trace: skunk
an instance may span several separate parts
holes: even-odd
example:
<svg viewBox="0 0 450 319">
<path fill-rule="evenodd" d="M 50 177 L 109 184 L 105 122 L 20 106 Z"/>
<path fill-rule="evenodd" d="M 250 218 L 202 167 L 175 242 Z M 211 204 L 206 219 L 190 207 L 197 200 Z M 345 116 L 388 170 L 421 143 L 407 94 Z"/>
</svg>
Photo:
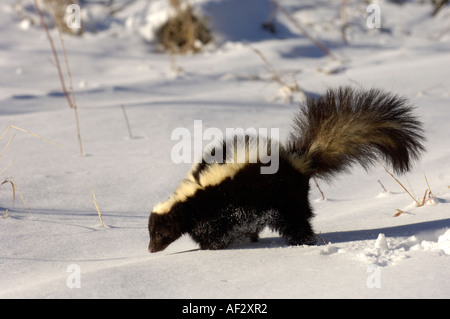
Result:
<svg viewBox="0 0 450 319">
<path fill-rule="evenodd" d="M 161 251 L 184 234 L 189 234 L 201 249 L 222 249 L 239 239 L 248 238 L 256 242 L 259 234 L 266 226 L 277 232 L 291 245 L 312 245 L 317 242 L 309 220 L 314 216 L 308 197 L 311 177 L 331 178 L 338 173 L 347 171 L 353 163 L 359 163 L 366 169 L 380 160 L 390 164 L 396 173 L 403 173 L 409 170 L 413 161 L 418 159 L 425 146 L 420 143 L 424 140 L 422 124 L 413 114 L 413 108 L 406 98 L 378 89 L 367 90 L 340 87 L 328 90 L 325 94 L 315 98 L 310 98 L 300 106 L 300 111 L 294 116 L 293 129 L 285 145 L 279 145 L 278 170 L 273 174 L 261 174 L 260 168 L 267 163 L 258 150 L 263 146 L 272 145 L 270 139 L 259 136 L 253 140 L 248 136 L 236 137 L 231 141 L 224 141 L 222 147 L 223 161 L 207 161 L 218 149 L 206 152 L 201 163 L 194 164 L 187 176 L 167 201 L 157 204 L 150 214 L 148 226 L 150 236 L 149 253 Z M 240 163 L 236 161 L 236 156 L 227 156 L 230 147 L 235 150 L 245 147 L 245 160 Z"/>
</svg>

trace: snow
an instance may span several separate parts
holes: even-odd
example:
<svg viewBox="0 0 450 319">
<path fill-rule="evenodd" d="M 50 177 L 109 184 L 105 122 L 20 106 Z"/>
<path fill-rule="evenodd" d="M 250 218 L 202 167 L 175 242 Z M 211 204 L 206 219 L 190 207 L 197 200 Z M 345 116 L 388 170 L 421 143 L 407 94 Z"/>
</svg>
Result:
<svg viewBox="0 0 450 319">
<path fill-rule="evenodd" d="M 0 142 L 1 150 L 15 136 L 0 159 L 1 178 L 13 180 L 31 210 L 31 215 L 17 193 L 15 203 L 9 182 L 0 188 L 0 287 L 0 298 L 450 298 L 450 210 L 449 83 L 450 35 L 448 31 L 450 8 L 445 6 L 436 17 L 430 18 L 431 6 L 410 0 L 401 6 L 380 0 L 382 29 L 367 29 L 366 3 L 348 0 L 348 45 L 341 38 L 340 2 L 279 0 L 281 4 L 317 38 L 321 40 L 341 61 L 334 61 L 302 35 L 282 12 L 276 13 L 274 36 L 259 27 L 270 16 L 271 2 L 263 0 L 254 12 L 254 0 L 192 0 L 196 11 L 209 17 L 216 41 L 199 54 L 176 57 L 172 68 L 170 56 L 155 51 L 154 31 L 168 15 L 166 1 L 133 1 L 111 19 L 100 4 L 82 9 L 82 17 L 90 28 L 80 37 L 64 36 L 79 111 L 84 157 L 79 155 L 73 111 L 69 109 L 62 93 L 47 38 L 38 25 L 31 1 L 23 3 L 20 11 L 17 0 L 4 0 L 0 5 L 0 73 L 0 134 L 12 124 L 55 142 L 57 146 L 12 128 Z M 435 198 L 420 208 L 380 166 L 368 172 L 358 167 L 330 182 L 318 180 L 327 200 L 322 200 L 316 186 L 312 185 L 311 199 L 316 215 L 312 224 L 319 237 L 317 246 L 290 247 L 275 233 L 265 229 L 258 243 L 241 243 L 222 251 L 201 251 L 186 235 L 158 254 L 148 254 L 147 219 L 154 204 L 167 198 L 188 171 L 190 164 L 174 164 L 170 156 L 174 142 L 170 137 L 174 128 L 185 127 L 193 132 L 194 120 L 202 120 L 203 128 L 279 128 L 282 141 L 289 133 L 292 116 L 302 95 L 293 94 L 274 81 L 264 62 L 252 48 L 258 49 L 286 81 L 296 80 L 307 95 L 321 93 L 328 87 L 339 85 L 377 86 L 411 97 L 425 126 L 427 151 L 412 172 L 398 179 L 421 201 L 426 188 L 425 174 Z M 106 227 L 102 227 L 90 191 L 95 193 Z M 129 137 L 121 105 L 125 106 L 133 133 Z M 398 208 L 404 213 L 394 218 Z M 53 39 L 57 40 L 56 30 L 52 30 Z M 379 179 L 388 191 L 382 191 Z"/>
</svg>

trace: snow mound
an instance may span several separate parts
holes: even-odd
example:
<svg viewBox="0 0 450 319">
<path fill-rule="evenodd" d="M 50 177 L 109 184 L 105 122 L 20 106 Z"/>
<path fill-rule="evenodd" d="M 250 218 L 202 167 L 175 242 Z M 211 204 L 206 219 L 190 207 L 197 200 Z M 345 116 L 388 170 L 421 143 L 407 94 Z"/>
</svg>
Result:
<svg viewBox="0 0 450 319">
<path fill-rule="evenodd" d="M 439 237 L 438 240 L 437 245 L 438 243 L 439 248 L 443 250 L 445 254 L 450 255 L 450 230 L 447 230 L 444 234 Z"/>
<path fill-rule="evenodd" d="M 422 241 L 421 245 L 424 250 L 440 250 L 447 255 L 450 255 L 450 229 L 448 229 L 444 234 L 438 237 L 437 241 L 425 241 L 427 240 Z"/>
<path fill-rule="evenodd" d="M 395 245 L 394 243 L 388 244 L 388 240 L 384 234 L 380 233 L 377 239 L 372 247 L 366 247 L 360 255 L 361 259 L 367 262 L 367 263 L 383 267 L 391 265 L 398 261 L 403 259 L 408 258 L 404 245 Z"/>
<path fill-rule="evenodd" d="M 400 261 L 411 257 L 411 253 L 421 251 L 442 251 L 445 255 L 450 255 L 450 230 L 446 230 L 444 234 L 438 236 L 437 240 L 422 240 L 421 237 L 432 237 L 436 236 L 425 233 L 416 236 L 404 237 L 388 238 L 383 234 L 381 232 L 373 245 L 366 245 L 359 254 L 359 258 L 365 262 L 379 266 L 384 267 L 396 264 Z"/>
</svg>

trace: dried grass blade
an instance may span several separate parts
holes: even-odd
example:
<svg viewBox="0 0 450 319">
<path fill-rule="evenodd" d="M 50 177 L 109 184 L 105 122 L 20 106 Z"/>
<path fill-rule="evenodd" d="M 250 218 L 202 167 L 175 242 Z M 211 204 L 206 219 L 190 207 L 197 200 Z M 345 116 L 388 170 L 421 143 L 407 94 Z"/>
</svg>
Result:
<svg viewBox="0 0 450 319">
<path fill-rule="evenodd" d="M 395 209 L 397 210 L 397 213 L 392 217 L 397 217 L 404 213 L 405 212 L 399 209 Z"/>
<path fill-rule="evenodd" d="M 103 221 L 102 216 L 102 215 L 98 206 L 98 204 L 95 194 L 92 190 L 90 190 L 92 198 L 93 198 L 93 201 L 97 211 L 99 218 L 103 227 L 106 228 L 106 226 Z"/>
<path fill-rule="evenodd" d="M 15 136 L 14 134 L 10 139 L 7 144 L 4 148 L 0 154 L 0 158 L 1 158 L 11 143 Z"/>
<path fill-rule="evenodd" d="M 63 147 L 62 146 L 46 138 L 40 136 L 30 131 L 26 130 L 14 125 L 10 125 L 10 128 L 14 128 L 15 129 L 26 133 L 32 135 L 32 136 L 40 139 L 50 143 L 59 147 Z"/>
<path fill-rule="evenodd" d="M 424 197 L 423 195 L 423 199 L 419 207 L 420 207 L 424 206 L 427 194 L 428 194 L 428 188 L 425 192 Z"/>
<path fill-rule="evenodd" d="M 69 88 L 71 96 L 71 105 L 69 102 L 69 106 L 74 110 L 75 122 L 76 122 L 77 136 L 79 144 L 80 153 L 83 157 L 84 154 L 81 136 L 80 126 L 78 112 L 78 108 L 76 102 L 74 93 L 71 73 L 69 65 L 65 47 L 61 29 L 59 24 L 57 20 L 57 16 L 56 11 L 52 2 L 50 2 L 53 16 L 57 28 L 61 46 L 65 63 L 68 81 L 69 81 Z M 62 87 L 65 88 L 65 86 Z"/>
<path fill-rule="evenodd" d="M 13 193 L 13 204 L 15 201 L 16 187 L 13 181 L 9 180 L 5 180 L 1 183 L 0 187 L 1 186 L 7 183 L 10 183 L 12 187 Z"/>
<path fill-rule="evenodd" d="M 397 178 L 395 178 L 395 176 L 387 170 L 385 166 L 378 160 L 379 163 L 392 178 L 403 188 L 416 203 L 419 207 L 421 206 L 420 204 L 415 197 L 411 195 L 411 194 Z"/>
<path fill-rule="evenodd" d="M 23 202 L 31 216 L 33 216 L 32 212 L 28 204 L 22 194 L 16 184 L 16 189 Z"/>
<path fill-rule="evenodd" d="M 59 60 L 54 43 L 49 31 L 42 12 L 38 3 L 38 0 L 34 0 L 34 4 L 40 18 L 40 20 L 41 24 L 44 29 L 51 47 L 52 51 L 55 61 L 63 92 L 70 108 L 73 108 L 73 105 L 66 88 Z"/>
<path fill-rule="evenodd" d="M 426 176 L 424 173 L 424 177 L 429 191 L 429 196 L 434 197 L 433 193 L 432 192 Z"/>
<path fill-rule="evenodd" d="M 14 206 L 16 195 L 16 191 L 18 193 L 27 209 L 31 216 L 33 215 L 29 206 L 19 189 L 14 181 L 7 179 L 0 184 L 0 186 L 1 186 L 7 183 L 10 183 L 12 187 L 13 193 L 13 204 Z M 4 215 L 5 218 L 7 214 L 7 211 Z"/>
</svg>

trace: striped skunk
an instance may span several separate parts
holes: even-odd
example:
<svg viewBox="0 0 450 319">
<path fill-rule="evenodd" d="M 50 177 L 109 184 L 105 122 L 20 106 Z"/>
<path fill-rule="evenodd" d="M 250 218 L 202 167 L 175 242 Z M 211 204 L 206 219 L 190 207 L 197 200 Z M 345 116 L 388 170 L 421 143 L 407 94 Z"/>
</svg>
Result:
<svg viewBox="0 0 450 319">
<path fill-rule="evenodd" d="M 244 143 L 237 143 L 238 137 L 231 143 L 223 143 L 224 163 L 205 161 L 206 156 L 215 155 L 206 153 L 201 163 L 194 164 L 187 176 L 167 201 L 157 204 L 150 215 L 148 226 L 150 236 L 149 253 L 161 251 L 184 234 L 189 234 L 201 249 L 222 249 L 239 239 L 248 238 L 257 242 L 259 232 L 268 227 L 277 232 L 291 245 L 312 245 L 317 242 L 309 220 L 314 216 L 308 198 L 310 178 L 315 177 L 329 179 L 338 173 L 347 171 L 353 163 L 359 163 L 366 169 L 380 159 L 391 165 L 396 173 L 403 173 L 409 170 L 413 161 L 424 151 L 422 125 L 412 113 L 413 108 L 405 98 L 377 89 L 366 90 L 340 87 L 315 98 L 308 99 L 294 118 L 294 127 L 285 145 L 279 145 L 278 171 L 273 174 L 260 174 L 260 167 L 266 162 L 256 154 L 257 161 L 249 160 L 263 144 L 270 144 L 267 138 L 259 137 L 252 143 L 247 135 Z M 231 147 L 246 147 L 246 157 L 244 163 L 237 163 L 233 157 L 226 157 L 226 150 Z"/>
</svg>

